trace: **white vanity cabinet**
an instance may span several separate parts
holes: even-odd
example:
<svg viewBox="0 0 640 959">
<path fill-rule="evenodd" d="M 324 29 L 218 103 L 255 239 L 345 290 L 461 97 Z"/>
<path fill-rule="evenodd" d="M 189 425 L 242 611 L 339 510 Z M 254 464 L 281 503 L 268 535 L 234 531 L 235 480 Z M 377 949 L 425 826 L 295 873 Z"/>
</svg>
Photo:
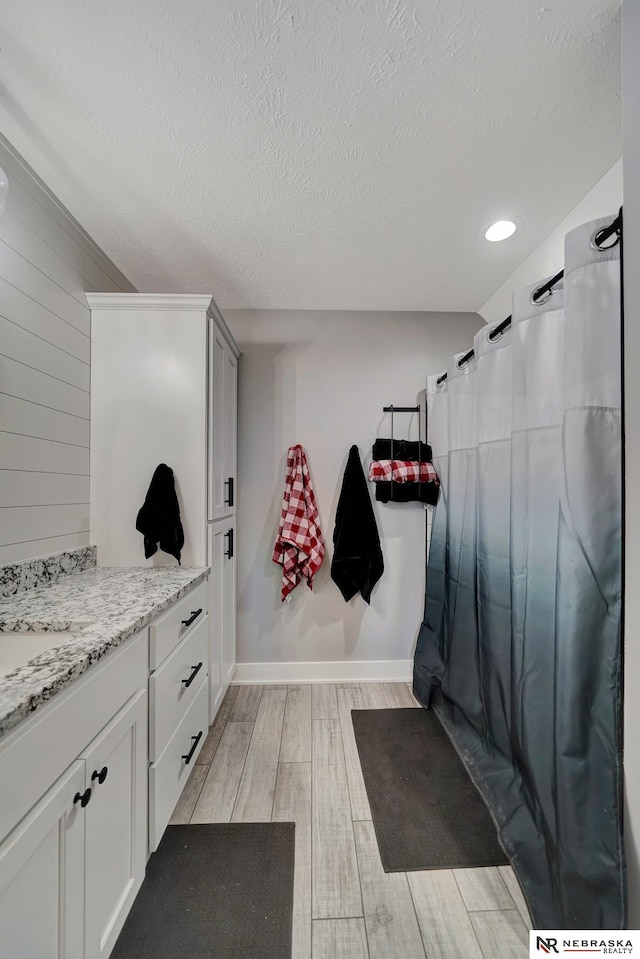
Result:
<svg viewBox="0 0 640 959">
<path fill-rule="evenodd" d="M 0 811 L 0 956 L 33 958 L 41 959 L 93 959 L 109 955 L 144 877 L 147 847 L 147 634 L 145 630 L 68 688 L 0 742 L 0 778 L 4 793 Z"/>
<path fill-rule="evenodd" d="M 239 351 L 211 295 L 127 294 L 89 294 L 85 294 L 91 310 L 91 443 L 90 540 L 97 545 L 100 566 L 144 566 L 143 536 L 135 530 L 135 519 L 157 465 L 164 462 L 173 469 L 185 539 L 182 557 L 183 566 L 217 565 L 219 553 L 216 543 L 235 519 L 237 498 L 237 375 Z M 221 595 L 221 572 L 215 571 L 211 580 L 208 647 L 209 705 L 208 720 L 211 724 L 235 666 L 235 578 L 227 574 Z M 175 559 L 160 550 L 147 562 L 152 566 L 175 565 Z"/>
<path fill-rule="evenodd" d="M 207 734 L 209 711 L 209 582 L 207 578 L 189 590 L 134 635 L 0 739 L 0 959 L 108 959 L 143 880 L 148 856 L 156 849 Z"/>
</svg>

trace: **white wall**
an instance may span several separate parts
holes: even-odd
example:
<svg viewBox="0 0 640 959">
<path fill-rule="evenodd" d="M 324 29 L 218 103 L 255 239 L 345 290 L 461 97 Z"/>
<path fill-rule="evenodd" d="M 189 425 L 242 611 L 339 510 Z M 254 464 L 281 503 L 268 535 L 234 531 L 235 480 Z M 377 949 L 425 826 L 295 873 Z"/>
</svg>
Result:
<svg viewBox="0 0 640 959">
<path fill-rule="evenodd" d="M 622 203 L 622 160 L 619 160 L 595 185 L 589 192 L 534 251 L 530 254 L 481 308 L 479 312 L 488 324 L 503 320 L 511 313 L 512 295 L 514 291 L 538 280 L 557 273 L 564 263 L 564 236 L 572 229 L 590 220 L 617 213 Z"/>
<path fill-rule="evenodd" d="M 442 369 L 450 353 L 469 347 L 482 321 L 477 314 L 279 311 L 225 311 L 225 316 L 241 349 L 239 384 L 239 422 L 238 663 L 273 663 L 401 661 L 406 674 L 423 611 L 425 510 L 418 504 L 374 505 L 384 553 L 385 571 L 368 608 L 358 595 L 347 605 L 330 578 L 334 518 L 348 452 L 354 442 L 365 460 L 376 437 L 389 435 L 389 417 L 382 412 L 384 404 L 414 405 L 428 373 Z M 296 588 L 290 604 L 281 605 L 279 591 L 280 571 L 271 558 L 281 507 L 287 447 L 300 442 L 306 449 L 328 550 L 312 594 L 303 583 Z M 324 679 L 370 674 L 357 667 L 325 667 Z M 311 672 L 298 668 L 284 674 L 281 669 L 259 671 L 270 678 L 308 678 Z M 397 416 L 394 433 L 406 436 L 408 417 Z M 240 665 L 238 678 L 251 678 L 252 673 Z"/>
<path fill-rule="evenodd" d="M 88 237 L 5 140 L 0 139 L 0 163 L 11 181 L 8 203 L 0 224 L 0 563 L 8 563 L 88 543 L 89 517 L 90 314 L 83 293 L 89 290 L 133 290 L 130 284 Z"/>
<path fill-rule="evenodd" d="M 625 0 L 623 8 L 623 127 L 624 149 L 624 277 L 625 315 L 624 329 L 625 345 L 625 446 L 626 470 L 625 563 L 626 567 L 625 616 L 625 836 L 629 890 L 629 928 L 640 929 L 640 695 L 638 691 L 638 679 L 640 675 L 640 590 L 636 587 L 640 580 L 640 500 L 638 496 L 640 485 L 640 378 L 638 374 L 638 359 L 640 355 L 640 274 L 638 270 L 640 259 L 640 74 L 640 4 L 635 0 Z"/>
</svg>

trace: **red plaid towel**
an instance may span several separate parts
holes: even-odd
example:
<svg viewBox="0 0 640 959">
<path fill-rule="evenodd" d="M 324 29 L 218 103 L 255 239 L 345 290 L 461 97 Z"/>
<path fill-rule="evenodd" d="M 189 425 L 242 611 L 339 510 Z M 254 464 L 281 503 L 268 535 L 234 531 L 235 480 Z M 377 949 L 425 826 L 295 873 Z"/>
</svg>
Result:
<svg viewBox="0 0 640 959">
<path fill-rule="evenodd" d="M 432 464 L 428 462 L 389 460 L 372 461 L 369 467 L 369 480 L 373 482 L 386 481 L 391 481 L 399 483 L 420 482 L 433 482 L 439 485 L 439 480 L 436 472 Z"/>
<path fill-rule="evenodd" d="M 304 577 L 310 590 L 315 573 L 321 565 L 325 554 L 324 540 L 304 449 L 299 444 L 288 449 L 283 505 L 280 522 L 272 558 L 282 569 L 282 602 Z"/>
</svg>

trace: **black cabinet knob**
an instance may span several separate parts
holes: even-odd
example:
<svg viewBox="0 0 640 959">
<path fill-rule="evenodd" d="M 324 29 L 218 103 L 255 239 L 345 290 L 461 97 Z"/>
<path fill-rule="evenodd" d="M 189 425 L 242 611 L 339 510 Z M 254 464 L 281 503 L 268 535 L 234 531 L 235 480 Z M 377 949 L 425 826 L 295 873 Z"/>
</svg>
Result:
<svg viewBox="0 0 640 959">
<path fill-rule="evenodd" d="M 92 792 L 91 788 L 87 787 L 84 793 L 77 792 L 72 802 L 76 805 L 79 801 L 82 808 L 86 807 L 90 800 Z"/>
<path fill-rule="evenodd" d="M 91 780 L 92 782 L 97 779 L 99 784 L 103 784 L 107 777 L 108 771 L 108 767 L 104 766 L 100 771 L 94 770 L 91 776 Z"/>
</svg>

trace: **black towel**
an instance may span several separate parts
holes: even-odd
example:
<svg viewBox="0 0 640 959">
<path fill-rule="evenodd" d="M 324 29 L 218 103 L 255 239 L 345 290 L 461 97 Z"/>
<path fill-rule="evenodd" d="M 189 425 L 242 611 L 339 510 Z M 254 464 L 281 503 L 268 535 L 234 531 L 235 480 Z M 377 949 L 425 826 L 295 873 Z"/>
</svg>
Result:
<svg viewBox="0 0 640 959">
<path fill-rule="evenodd" d="M 375 497 L 377 501 L 385 503 L 392 502 L 402 503 L 413 502 L 420 502 L 433 506 L 437 505 L 440 486 L 433 482 L 416 482 L 400 483 L 388 481 L 380 481 L 375 483 Z"/>
<path fill-rule="evenodd" d="M 160 549 L 175 557 L 180 565 L 181 551 L 184 544 L 184 533 L 180 518 L 179 506 L 175 490 L 173 470 L 165 464 L 160 464 L 155 470 L 143 505 L 139 511 L 136 522 L 136 529 L 143 534 L 145 555 L 147 559 L 156 553 L 159 545 Z"/>
<path fill-rule="evenodd" d="M 375 484 L 375 500 L 384 503 L 393 502 L 404 503 L 416 501 L 435 506 L 438 500 L 439 488 L 435 483 L 396 483 L 381 481 Z M 396 460 L 430 462 L 432 458 L 432 449 L 430 445 L 419 441 L 393 440 L 393 454 L 391 438 L 379 438 L 374 443 L 372 453 L 372 460 L 398 459 Z"/>
<path fill-rule="evenodd" d="M 366 603 L 370 602 L 371 591 L 384 571 L 384 564 L 376 522 L 370 497 L 357 446 L 353 445 L 350 450 L 337 509 L 335 529 L 333 534 L 334 554 L 331 569 L 331 576 L 347 602 L 359 591 Z"/>
<path fill-rule="evenodd" d="M 432 449 L 430 445 L 419 441 L 393 440 L 393 456 L 392 452 L 392 440 L 388 438 L 380 438 L 375 441 L 372 451 L 372 460 L 379 460 L 394 459 L 408 461 L 432 462 Z"/>
</svg>

